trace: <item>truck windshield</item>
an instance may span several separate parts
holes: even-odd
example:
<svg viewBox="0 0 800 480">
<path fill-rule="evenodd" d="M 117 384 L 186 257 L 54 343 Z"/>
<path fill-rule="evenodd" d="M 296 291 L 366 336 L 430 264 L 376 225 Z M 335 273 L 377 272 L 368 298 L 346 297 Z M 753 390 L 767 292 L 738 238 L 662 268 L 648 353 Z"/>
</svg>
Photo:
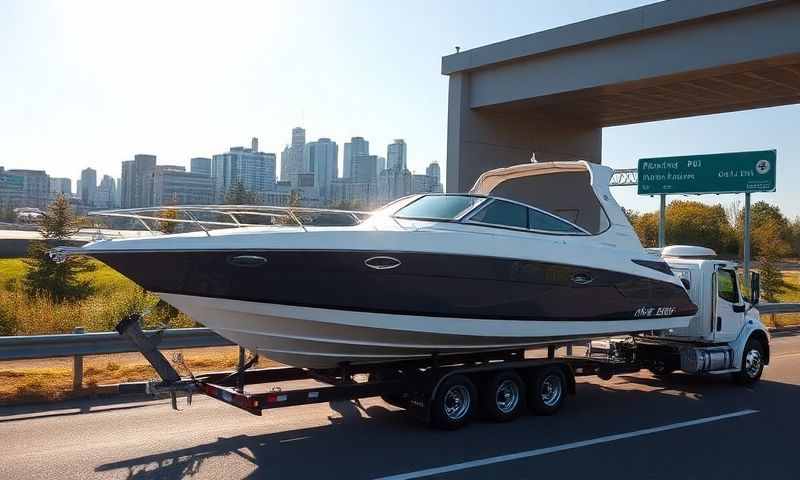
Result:
<svg viewBox="0 0 800 480">
<path fill-rule="evenodd" d="M 408 205 L 395 212 L 394 217 L 401 218 L 443 220 L 456 220 L 476 206 L 484 201 L 486 198 L 463 195 L 428 195 L 420 198 Z"/>
</svg>

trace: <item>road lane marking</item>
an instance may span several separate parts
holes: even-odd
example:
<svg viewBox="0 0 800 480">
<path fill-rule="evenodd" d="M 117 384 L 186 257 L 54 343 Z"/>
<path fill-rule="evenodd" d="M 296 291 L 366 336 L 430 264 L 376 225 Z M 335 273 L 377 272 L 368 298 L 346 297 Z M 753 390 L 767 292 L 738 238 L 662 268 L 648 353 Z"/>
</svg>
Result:
<svg viewBox="0 0 800 480">
<path fill-rule="evenodd" d="M 758 413 L 758 410 L 748 409 L 721 415 L 681 422 L 624 433 L 605 436 L 587 440 L 498 456 L 412 472 L 378 478 L 377 480 L 409 480 L 453 472 L 505 462 L 545 455 L 595 445 L 673 430 L 695 426 Z"/>
</svg>

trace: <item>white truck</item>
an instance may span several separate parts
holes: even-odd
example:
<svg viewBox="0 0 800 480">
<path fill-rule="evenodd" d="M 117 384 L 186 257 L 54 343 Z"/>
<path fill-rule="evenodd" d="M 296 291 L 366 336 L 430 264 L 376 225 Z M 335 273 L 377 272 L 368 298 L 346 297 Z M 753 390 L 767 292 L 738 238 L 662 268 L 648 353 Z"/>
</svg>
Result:
<svg viewBox="0 0 800 480">
<path fill-rule="evenodd" d="M 712 250 L 698 247 L 672 246 L 657 252 L 682 281 L 699 310 L 687 328 L 641 333 L 589 342 L 585 356 L 557 356 L 558 344 L 549 345 L 547 357 L 527 355 L 523 349 L 444 356 L 385 364 L 344 366 L 334 371 L 317 372 L 293 367 L 251 369 L 258 356 L 246 362 L 240 349 L 240 366 L 236 371 L 181 378 L 157 349 L 158 338 L 142 333 L 137 316 L 126 317 L 116 329 L 132 341 L 158 372 L 163 380 L 148 383 L 146 390 L 153 394 L 170 393 L 176 409 L 176 393 L 201 392 L 254 414 L 261 415 L 263 410 L 306 404 L 380 396 L 388 403 L 402 408 L 438 428 L 453 429 L 463 426 L 478 412 L 495 421 L 510 421 L 527 409 L 541 415 L 551 415 L 560 409 L 568 395 L 576 392 L 575 376 L 595 375 L 608 380 L 615 374 L 648 369 L 660 377 L 679 370 L 692 374 L 731 374 L 739 383 L 750 384 L 759 380 L 770 356 L 769 336 L 755 308 L 759 298 L 759 275 L 754 273 L 751 278 L 751 296 L 743 299 L 735 263 L 718 259 Z M 245 388 L 253 384 L 267 384 L 266 392 Z M 302 388 L 288 386 L 286 382 L 308 380 Z"/>
<path fill-rule="evenodd" d="M 687 328 L 670 330 L 644 337 L 645 341 L 638 345 L 639 358 L 657 375 L 664 375 L 679 370 L 693 374 L 732 374 L 740 383 L 752 383 L 759 379 L 765 365 L 769 363 L 769 333 L 760 320 L 757 306 L 759 299 L 759 277 L 756 272 L 751 275 L 751 294 L 748 299 L 743 297 L 735 262 L 717 259 L 713 250 L 700 247 L 673 246 L 663 249 L 660 253 L 675 274 L 681 279 L 698 311 Z"/>
</svg>

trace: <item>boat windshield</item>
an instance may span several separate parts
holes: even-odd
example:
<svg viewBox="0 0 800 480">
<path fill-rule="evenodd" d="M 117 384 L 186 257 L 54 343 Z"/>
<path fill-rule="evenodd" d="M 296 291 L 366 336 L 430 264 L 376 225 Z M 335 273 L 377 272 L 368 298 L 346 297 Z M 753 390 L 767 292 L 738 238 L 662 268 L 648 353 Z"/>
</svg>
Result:
<svg viewBox="0 0 800 480">
<path fill-rule="evenodd" d="M 484 197 L 464 195 L 427 195 L 421 197 L 396 211 L 393 216 L 397 218 L 418 219 L 447 221 L 450 220 L 457 220 L 469 211 L 486 200 Z"/>
</svg>

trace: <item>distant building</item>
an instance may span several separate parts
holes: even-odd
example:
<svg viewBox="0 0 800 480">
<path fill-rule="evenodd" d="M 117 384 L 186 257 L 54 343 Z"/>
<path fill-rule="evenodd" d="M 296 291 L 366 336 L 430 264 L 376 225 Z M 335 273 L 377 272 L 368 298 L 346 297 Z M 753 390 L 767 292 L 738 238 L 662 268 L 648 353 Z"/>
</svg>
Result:
<svg viewBox="0 0 800 480">
<path fill-rule="evenodd" d="M 284 149 L 281 155 L 280 179 L 284 181 L 289 181 L 296 186 L 296 175 L 305 171 L 304 164 L 304 155 L 306 135 L 305 128 L 297 127 L 292 130 L 292 139 L 291 144 Z"/>
<path fill-rule="evenodd" d="M 186 172 L 184 167 L 163 165 L 156 167 L 154 178 L 154 203 L 159 206 L 168 205 L 208 205 L 214 201 L 214 191 L 211 177 L 200 173 L 192 172 Z"/>
<path fill-rule="evenodd" d="M 99 208 L 115 208 L 119 205 L 116 202 L 117 195 L 116 194 L 117 187 L 114 178 L 108 175 L 104 175 L 97 189 L 94 205 Z"/>
<path fill-rule="evenodd" d="M 339 204 L 346 203 L 362 210 L 371 210 L 379 205 L 378 186 L 377 182 L 353 182 L 352 179 L 344 178 L 333 180 L 331 188 L 332 195 L 331 202 L 334 206 Z"/>
<path fill-rule="evenodd" d="M 49 177 L 45 171 L 38 170 L 16 169 L 5 170 L 0 167 L 0 205 L 12 208 L 28 207 L 46 209 L 50 200 L 50 184 Z"/>
<path fill-rule="evenodd" d="M 329 202 L 331 196 L 330 187 L 332 181 L 338 177 L 338 145 L 329 138 L 321 138 L 315 142 L 310 142 L 305 145 L 304 156 L 305 171 L 314 174 L 318 196 L 324 200 Z"/>
<path fill-rule="evenodd" d="M 387 152 L 387 169 L 393 169 L 401 171 L 407 169 L 407 145 L 403 139 L 395 139 L 393 143 L 388 145 Z"/>
<path fill-rule="evenodd" d="M 378 166 L 377 155 L 359 154 L 353 157 L 351 175 L 350 179 L 355 183 L 376 183 L 378 176 L 377 164 Z"/>
<path fill-rule="evenodd" d="M 81 173 L 81 188 L 79 195 L 82 203 L 87 206 L 94 206 L 97 190 L 97 171 L 91 168 L 86 168 Z"/>
<path fill-rule="evenodd" d="M 378 156 L 377 159 L 377 170 L 378 174 L 387 168 L 387 162 L 385 157 L 382 157 Z"/>
<path fill-rule="evenodd" d="M 153 178 L 155 173 L 156 163 L 156 156 L 147 154 L 135 154 L 133 160 L 122 162 L 122 172 L 120 189 L 121 205 L 124 208 L 140 208 L 153 206 Z"/>
<path fill-rule="evenodd" d="M 212 161 L 210 158 L 200 157 L 195 157 L 190 159 L 190 169 L 191 173 L 195 173 L 205 175 L 210 177 L 212 169 Z"/>
<path fill-rule="evenodd" d="M 343 178 L 350 178 L 352 175 L 352 163 L 355 156 L 364 154 L 369 155 L 369 142 L 362 137 L 352 137 L 350 142 L 344 144 L 343 163 Z"/>
<path fill-rule="evenodd" d="M 255 151 L 251 148 L 233 147 L 226 153 L 214 155 L 212 161 L 212 179 L 214 191 L 214 203 L 220 203 L 224 202 L 225 195 L 234 184 L 241 183 L 246 190 L 255 194 L 261 204 L 263 201 L 265 193 L 275 189 L 276 181 L 276 157 L 274 153 L 267 153 Z"/>
<path fill-rule="evenodd" d="M 50 177 L 50 191 L 51 199 L 53 199 L 60 194 L 65 196 L 68 200 L 72 194 L 72 182 L 70 178 L 60 178 Z"/>
<path fill-rule="evenodd" d="M 411 172 L 406 169 L 400 170 L 390 168 L 381 172 L 378 179 L 378 194 L 380 204 L 385 204 L 397 199 L 411 194 L 413 190 L 413 178 Z"/>
<path fill-rule="evenodd" d="M 432 162 L 426 169 L 426 173 L 430 178 L 431 176 L 436 184 L 441 184 L 441 176 L 440 167 L 437 162 Z"/>
</svg>

